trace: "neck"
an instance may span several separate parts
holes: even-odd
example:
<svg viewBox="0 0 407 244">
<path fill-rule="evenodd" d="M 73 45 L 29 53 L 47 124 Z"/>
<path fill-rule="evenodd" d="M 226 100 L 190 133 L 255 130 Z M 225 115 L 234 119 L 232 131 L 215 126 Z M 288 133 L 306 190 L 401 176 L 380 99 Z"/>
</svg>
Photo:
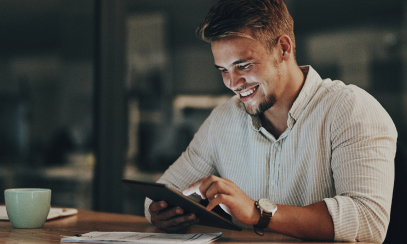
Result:
<svg viewBox="0 0 407 244">
<path fill-rule="evenodd" d="M 296 65 L 293 68 L 289 69 L 291 71 L 285 73 L 287 74 L 286 79 L 287 79 L 285 92 L 281 98 L 269 109 L 262 114 L 261 118 L 262 124 L 264 128 L 272 134 L 277 139 L 287 128 L 288 114 L 295 100 L 300 92 L 305 81 L 305 77 L 298 65 Z"/>
</svg>

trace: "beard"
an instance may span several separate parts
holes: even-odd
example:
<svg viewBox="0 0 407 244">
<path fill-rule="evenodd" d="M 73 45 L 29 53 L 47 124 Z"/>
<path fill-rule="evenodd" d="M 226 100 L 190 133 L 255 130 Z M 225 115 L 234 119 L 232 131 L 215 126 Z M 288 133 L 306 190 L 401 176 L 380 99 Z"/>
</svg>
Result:
<svg viewBox="0 0 407 244">
<path fill-rule="evenodd" d="M 244 106 L 246 111 L 249 115 L 256 116 L 261 115 L 259 114 L 263 113 L 269 109 L 275 104 L 276 100 L 275 96 L 271 94 L 272 95 L 266 96 L 264 96 L 262 101 L 257 108 L 248 109 L 246 105 L 242 102 Z"/>
<path fill-rule="evenodd" d="M 246 111 L 249 115 L 256 116 L 257 116 L 271 108 L 276 102 L 276 97 L 273 92 L 269 94 L 263 93 L 263 97 L 261 102 L 260 103 L 257 108 L 254 108 L 248 109 L 246 105 L 242 102 L 244 106 Z M 279 64 L 274 59 L 273 64 L 274 67 L 277 72 L 277 77 L 273 79 L 269 82 L 267 83 L 276 83 L 281 81 L 282 79 L 282 75 Z"/>
</svg>

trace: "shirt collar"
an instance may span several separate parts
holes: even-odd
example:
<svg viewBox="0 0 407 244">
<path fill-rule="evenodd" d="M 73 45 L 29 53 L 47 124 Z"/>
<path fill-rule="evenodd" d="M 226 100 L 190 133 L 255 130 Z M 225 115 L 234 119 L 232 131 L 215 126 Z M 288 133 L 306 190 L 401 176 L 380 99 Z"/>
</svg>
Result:
<svg viewBox="0 0 407 244">
<path fill-rule="evenodd" d="M 318 73 L 310 66 L 300 66 L 300 68 L 306 77 L 304 84 L 298 96 L 294 102 L 289 112 L 289 121 L 291 117 L 293 121 L 292 125 L 297 121 L 300 116 L 309 103 L 312 98 L 321 84 L 322 80 Z"/>
<path fill-rule="evenodd" d="M 288 114 L 287 126 L 291 129 L 301 114 L 307 106 L 311 99 L 314 95 L 322 82 L 322 78 L 319 75 L 311 66 L 307 65 L 308 66 L 300 66 L 301 71 L 303 72 L 306 77 L 304 84 L 298 96 L 294 102 Z M 259 131 L 262 126 L 259 116 L 248 115 L 251 125 L 254 130 Z"/>
</svg>

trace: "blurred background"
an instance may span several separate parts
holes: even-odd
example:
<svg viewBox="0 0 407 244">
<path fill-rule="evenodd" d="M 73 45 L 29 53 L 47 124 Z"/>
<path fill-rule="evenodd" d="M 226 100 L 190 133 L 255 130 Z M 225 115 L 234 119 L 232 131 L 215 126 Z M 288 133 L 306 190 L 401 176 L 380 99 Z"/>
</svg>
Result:
<svg viewBox="0 0 407 244">
<path fill-rule="evenodd" d="M 231 97 L 232 93 L 224 87 L 220 74 L 214 67 L 210 46 L 196 38 L 195 29 L 216 0 L 125 0 L 0 0 L 0 189 L 23 187 L 44 187 L 52 189 L 52 202 L 54 206 L 71 207 L 143 215 L 143 197 L 121 185 L 121 178 L 156 181 L 162 173 L 184 150 L 201 124 L 213 108 Z M 393 119 L 399 132 L 399 145 L 405 144 L 407 129 L 407 2 L 403 0 L 306 0 L 285 0 L 294 19 L 297 48 L 297 60 L 299 65 L 311 64 L 323 78 L 339 79 L 348 84 L 355 84 L 371 93 L 384 107 Z"/>
</svg>

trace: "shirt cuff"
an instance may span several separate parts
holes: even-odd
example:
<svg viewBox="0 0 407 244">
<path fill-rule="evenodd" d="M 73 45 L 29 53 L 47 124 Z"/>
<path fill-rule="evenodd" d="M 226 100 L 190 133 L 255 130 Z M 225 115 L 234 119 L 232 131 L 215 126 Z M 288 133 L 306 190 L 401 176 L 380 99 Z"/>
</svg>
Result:
<svg viewBox="0 0 407 244">
<path fill-rule="evenodd" d="M 151 199 L 147 198 L 145 200 L 144 208 L 145 207 L 144 211 L 146 219 L 151 223 L 151 215 L 149 211 L 148 210 L 148 209 L 150 205 L 153 201 Z"/>
<path fill-rule="evenodd" d="M 356 239 L 359 227 L 358 214 L 355 204 L 350 197 L 342 196 L 336 196 L 333 198 L 325 198 L 324 200 L 327 206 L 329 212 L 332 218 L 334 227 L 335 241 L 355 241 Z"/>
</svg>

